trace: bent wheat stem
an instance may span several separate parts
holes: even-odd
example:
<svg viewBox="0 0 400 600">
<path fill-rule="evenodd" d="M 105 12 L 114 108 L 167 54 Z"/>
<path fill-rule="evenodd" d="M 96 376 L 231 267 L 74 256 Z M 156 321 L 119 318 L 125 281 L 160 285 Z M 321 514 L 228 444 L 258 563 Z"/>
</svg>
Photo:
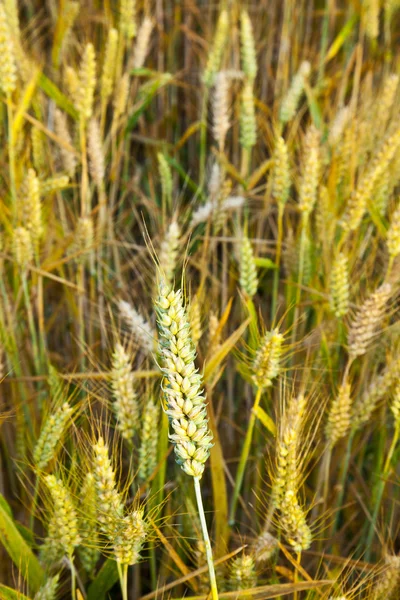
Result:
<svg viewBox="0 0 400 600">
<path fill-rule="evenodd" d="M 218 600 L 218 592 L 211 546 L 204 511 L 202 500 L 200 484 L 200 477 L 194 477 L 194 484 L 197 503 L 205 546 L 205 550 L 209 573 L 211 588 L 211 594 L 212 600 Z"/>
<path fill-rule="evenodd" d="M 244 443 L 236 476 L 234 489 L 230 512 L 229 524 L 233 525 L 235 521 L 235 515 L 237 503 L 243 481 L 244 473 L 250 451 L 252 439 L 256 418 L 256 412 L 260 402 L 262 390 L 258 388 L 252 409 Z"/>
</svg>

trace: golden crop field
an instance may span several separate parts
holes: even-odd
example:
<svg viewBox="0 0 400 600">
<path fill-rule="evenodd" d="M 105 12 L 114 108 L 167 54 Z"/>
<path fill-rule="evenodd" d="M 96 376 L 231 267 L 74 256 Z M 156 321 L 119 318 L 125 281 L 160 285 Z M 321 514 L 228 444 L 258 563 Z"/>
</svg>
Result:
<svg viewBox="0 0 400 600">
<path fill-rule="evenodd" d="M 0 600 L 176 600 L 181 599 L 400 600 L 400 85 L 400 0 L 0 0 Z"/>
</svg>

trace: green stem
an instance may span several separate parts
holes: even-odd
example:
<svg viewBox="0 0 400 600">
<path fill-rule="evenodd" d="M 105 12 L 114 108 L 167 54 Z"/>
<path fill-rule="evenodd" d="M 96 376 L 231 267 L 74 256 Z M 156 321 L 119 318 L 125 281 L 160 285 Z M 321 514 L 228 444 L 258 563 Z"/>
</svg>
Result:
<svg viewBox="0 0 400 600">
<path fill-rule="evenodd" d="M 327 505 L 329 485 L 329 479 L 330 467 L 332 455 L 332 448 L 330 444 L 326 451 L 324 462 L 323 485 L 323 494 L 322 515 L 322 519 L 325 520 L 325 514 L 327 509 Z"/>
<path fill-rule="evenodd" d="M 339 486 L 339 490 L 336 502 L 336 507 L 335 516 L 332 529 L 332 533 L 331 537 L 334 536 L 338 528 L 341 511 L 342 506 L 345 493 L 347 477 L 348 473 L 352 449 L 353 442 L 356 431 L 354 427 L 350 432 L 348 439 L 346 450 L 342 467 L 340 475 Z"/>
<path fill-rule="evenodd" d="M 209 89 L 207 86 L 204 91 L 202 104 L 200 126 L 200 148 L 199 171 L 199 179 L 200 187 L 202 188 L 204 183 L 205 171 L 206 153 L 207 131 L 207 113 L 208 107 Z"/>
<path fill-rule="evenodd" d="M 81 365 L 83 371 L 86 367 L 85 342 L 85 330 L 84 307 L 84 303 L 85 277 L 85 268 L 83 262 L 78 265 L 78 305 L 78 318 L 79 340 L 80 346 L 79 350 L 81 353 Z"/>
<path fill-rule="evenodd" d="M 150 573 L 151 583 L 152 589 L 156 589 L 157 585 L 157 573 L 156 558 L 156 554 L 155 547 L 153 542 L 150 542 L 149 547 L 149 551 Z"/>
<path fill-rule="evenodd" d="M 250 168 L 251 160 L 252 149 L 248 147 L 242 147 L 241 171 L 241 175 L 244 181 L 247 182 L 248 177 Z M 247 183 L 246 186 L 247 188 Z"/>
<path fill-rule="evenodd" d="M 14 139 L 13 130 L 13 113 L 12 109 L 11 100 L 9 96 L 7 98 L 8 134 L 9 168 L 10 170 L 10 184 L 12 203 L 12 208 L 13 222 L 15 226 L 17 218 L 16 188 L 15 161 Z"/>
<path fill-rule="evenodd" d="M 252 437 L 256 419 L 256 411 L 259 405 L 261 397 L 261 388 L 258 388 L 250 417 L 245 439 L 243 446 L 239 464 L 236 475 L 235 484 L 230 511 L 229 524 L 233 525 L 235 521 L 235 515 L 237 503 L 243 481 L 244 473 L 251 447 Z"/>
<path fill-rule="evenodd" d="M 319 86 L 323 80 L 324 74 L 325 58 L 327 50 L 328 44 L 329 28 L 330 10 L 329 8 L 330 0 L 326 0 L 325 5 L 325 12 L 322 25 L 321 41 L 320 56 L 319 65 L 317 86 Z"/>
<path fill-rule="evenodd" d="M 293 322 L 292 334 L 291 339 L 292 345 L 296 340 L 297 324 L 299 312 L 299 308 L 301 297 L 301 288 L 303 279 L 304 263 L 304 255 L 306 236 L 306 230 L 307 220 L 303 218 L 301 224 L 301 236 L 300 240 L 299 261 L 298 281 L 297 284 L 295 308 Z"/>
<path fill-rule="evenodd" d="M 70 568 L 71 570 L 71 596 L 72 600 L 76 600 L 76 573 L 73 561 L 73 557 L 71 554 L 69 557 Z"/>
<path fill-rule="evenodd" d="M 88 204 L 88 174 L 87 159 L 86 136 L 86 124 L 83 118 L 81 116 L 79 124 L 80 139 L 81 155 L 81 167 L 82 171 L 81 182 L 81 217 L 84 217 L 88 215 L 90 211 Z"/>
<path fill-rule="evenodd" d="M 392 256 L 390 256 L 385 277 L 385 280 L 388 281 L 391 274 L 392 269 L 394 261 L 394 257 Z"/>
<path fill-rule="evenodd" d="M 271 307 L 271 321 L 274 321 L 276 315 L 276 311 L 278 292 L 279 286 L 280 264 L 282 247 L 283 229 L 283 224 L 284 204 L 280 203 L 278 205 L 278 219 L 277 223 L 278 227 L 276 254 L 275 263 L 276 267 L 274 270 L 273 285 L 273 289 Z"/>
<path fill-rule="evenodd" d="M 30 530 L 33 532 L 34 526 L 34 522 L 36 509 L 36 505 L 38 496 L 39 486 L 39 478 L 36 474 L 35 483 L 35 485 L 32 503 L 32 505 L 29 523 Z"/>
<path fill-rule="evenodd" d="M 128 600 L 128 565 L 122 564 L 118 561 L 117 562 L 117 566 L 119 577 L 122 596 L 122 600 Z"/>
<path fill-rule="evenodd" d="M 32 343 L 33 347 L 33 356 L 36 372 L 40 375 L 40 359 L 38 342 L 37 337 L 32 309 L 30 299 L 27 282 L 26 272 L 21 272 L 21 278 L 24 298 L 28 319 L 28 324 L 31 336 Z"/>
<path fill-rule="evenodd" d="M 399 439 L 400 431 L 400 423 L 396 423 L 393 437 L 389 451 L 384 465 L 383 472 L 379 479 L 377 487 L 373 495 L 374 507 L 366 541 L 366 560 L 369 561 L 371 554 L 371 547 L 375 531 L 376 523 L 386 483 L 390 473 L 392 460 L 395 449 Z"/>
<path fill-rule="evenodd" d="M 206 555 L 209 573 L 210 582 L 211 586 L 211 594 L 212 600 L 218 600 L 218 592 L 211 546 L 204 511 L 202 500 L 200 484 L 200 480 L 198 477 L 194 477 L 194 483 L 195 491 L 199 514 L 205 546 Z"/>
<path fill-rule="evenodd" d="M 293 583 L 296 585 L 297 584 L 299 580 L 298 575 L 298 570 L 299 569 L 295 568 L 294 573 Z M 301 551 L 300 551 L 297 556 L 297 561 L 300 567 L 301 561 Z M 295 589 L 294 592 L 293 596 L 293 600 L 297 600 L 298 596 L 297 589 Z"/>
</svg>

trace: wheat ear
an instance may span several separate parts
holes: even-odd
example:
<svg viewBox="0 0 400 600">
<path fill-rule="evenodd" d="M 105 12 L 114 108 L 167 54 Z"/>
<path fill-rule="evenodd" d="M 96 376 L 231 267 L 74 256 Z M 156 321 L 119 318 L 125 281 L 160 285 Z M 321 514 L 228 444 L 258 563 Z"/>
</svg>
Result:
<svg viewBox="0 0 400 600">
<path fill-rule="evenodd" d="M 208 533 L 201 496 L 200 482 L 212 443 L 212 435 L 209 429 L 205 400 L 202 388 L 202 378 L 195 366 L 195 348 L 192 338 L 188 315 L 183 303 L 181 290 L 176 291 L 162 282 L 159 285 L 159 294 L 155 303 L 160 339 L 160 353 L 165 381 L 163 388 L 167 406 L 166 410 L 173 432 L 169 438 L 173 442 L 177 462 L 188 475 L 193 476 L 196 496 L 206 549 L 212 595 L 213 600 L 218 600 L 218 594 L 211 545 Z"/>
</svg>

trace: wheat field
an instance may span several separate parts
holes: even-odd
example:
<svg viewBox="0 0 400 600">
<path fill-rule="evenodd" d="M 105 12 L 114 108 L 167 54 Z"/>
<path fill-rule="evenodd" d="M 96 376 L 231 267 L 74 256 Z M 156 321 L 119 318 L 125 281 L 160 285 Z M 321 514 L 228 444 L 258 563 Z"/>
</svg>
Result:
<svg viewBox="0 0 400 600">
<path fill-rule="evenodd" d="M 0 0 L 0 600 L 124 600 L 181 599 L 398 600 L 400 596 L 400 85 L 400 0 L 43 0 Z"/>
</svg>

